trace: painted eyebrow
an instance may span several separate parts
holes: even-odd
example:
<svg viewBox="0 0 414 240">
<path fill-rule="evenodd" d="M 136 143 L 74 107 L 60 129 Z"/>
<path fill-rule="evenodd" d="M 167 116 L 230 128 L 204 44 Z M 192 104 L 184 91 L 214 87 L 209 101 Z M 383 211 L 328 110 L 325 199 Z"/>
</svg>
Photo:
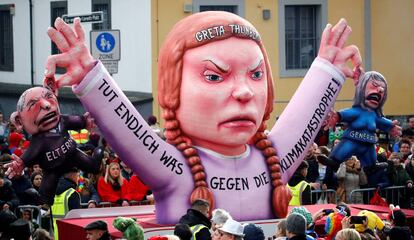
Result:
<svg viewBox="0 0 414 240">
<path fill-rule="evenodd" d="M 250 65 L 252 66 L 248 68 L 250 72 L 251 71 L 252 71 L 260 67 L 263 63 L 263 59 L 259 59 L 257 63 L 252 65 Z"/>
<path fill-rule="evenodd" d="M 30 107 L 28 106 L 32 104 L 30 103 L 35 103 L 40 99 L 38 98 L 33 98 L 35 99 L 30 99 L 25 105 L 26 107 Z"/>
<path fill-rule="evenodd" d="M 221 62 L 217 60 L 206 59 L 202 61 L 205 62 L 209 62 L 213 64 L 217 69 L 224 73 L 227 73 L 229 70 L 229 66 L 228 66 Z"/>
<path fill-rule="evenodd" d="M 53 93 L 49 91 L 45 91 L 43 95 L 43 97 L 46 97 L 50 95 L 55 95 Z"/>
</svg>

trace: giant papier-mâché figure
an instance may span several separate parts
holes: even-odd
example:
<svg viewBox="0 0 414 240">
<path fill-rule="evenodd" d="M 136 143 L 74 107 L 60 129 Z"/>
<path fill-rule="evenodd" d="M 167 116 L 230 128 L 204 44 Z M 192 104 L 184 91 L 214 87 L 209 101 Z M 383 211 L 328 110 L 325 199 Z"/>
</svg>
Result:
<svg viewBox="0 0 414 240">
<path fill-rule="evenodd" d="M 159 54 L 158 65 L 158 99 L 163 110 L 166 142 L 160 139 L 151 129 L 99 61 L 92 58 L 86 46 L 85 35 L 79 20 L 75 20 L 73 29 L 59 18 L 55 22 L 55 28 L 48 28 L 48 34 L 63 53 L 48 57 L 46 76 L 54 77 L 56 65 L 68 68 L 68 72 L 57 80 L 57 86 L 71 85 L 74 92 L 93 117 L 109 143 L 119 155 L 141 178 L 152 189 L 155 199 L 157 220 L 161 223 L 176 223 L 195 199 L 202 198 L 210 202 L 212 210 L 216 207 L 228 210 L 234 218 L 240 220 L 267 219 L 286 216 L 290 194 L 285 184 L 302 160 L 339 92 L 346 77 L 353 77 L 354 71 L 346 65 L 350 59 L 356 67 L 362 63 L 358 49 L 354 46 L 343 46 L 351 31 L 344 18 L 334 26 L 328 24 L 324 30 L 318 56 L 285 110 L 267 136 L 264 132 L 274 104 L 274 89 L 271 69 L 261 37 L 251 23 L 236 15 L 225 12 L 204 12 L 194 14 L 179 21 L 169 33 Z"/>
<path fill-rule="evenodd" d="M 333 126 L 338 122 L 342 122 L 347 123 L 347 127 L 342 136 L 340 143 L 335 146 L 330 156 L 330 163 L 334 169 L 338 167 L 340 163 L 348 159 L 353 155 L 357 156 L 361 163 L 361 167 L 371 167 L 376 165 L 377 157 L 375 145 L 377 141 L 376 134 L 377 129 L 388 132 L 393 136 L 401 135 L 401 128 L 396 120 L 392 121 L 384 117 L 382 109 L 387 98 L 388 88 L 387 82 L 383 75 L 375 71 L 370 71 L 362 74 L 356 86 L 356 90 L 354 98 L 354 102 L 353 107 L 333 113 L 329 121 L 329 125 Z"/>
<path fill-rule="evenodd" d="M 29 147 L 20 158 L 13 154 L 14 161 L 6 165 L 7 170 L 6 174 L 11 178 L 18 174 L 21 174 L 25 166 L 31 167 L 35 164 L 39 164 L 43 171 L 43 176 L 42 183 L 39 190 L 39 195 L 33 195 L 40 204 L 45 204 L 52 205 L 57 187 L 58 181 L 62 174 L 75 167 L 79 168 L 86 172 L 95 173 L 99 171 L 100 160 L 103 156 L 101 149 L 96 149 L 92 158 L 78 149 L 75 141 L 69 135 L 68 130 L 76 130 L 93 126 L 93 120 L 87 112 L 83 116 L 67 115 L 62 115 L 60 112 L 57 97 L 56 98 L 57 89 L 53 88 L 55 85 L 54 79 L 46 78 L 44 82 L 44 87 L 34 87 L 27 90 L 20 96 L 17 105 L 17 111 L 12 113 L 10 120 L 16 127 L 19 130 L 23 129 L 32 136 Z"/>
</svg>

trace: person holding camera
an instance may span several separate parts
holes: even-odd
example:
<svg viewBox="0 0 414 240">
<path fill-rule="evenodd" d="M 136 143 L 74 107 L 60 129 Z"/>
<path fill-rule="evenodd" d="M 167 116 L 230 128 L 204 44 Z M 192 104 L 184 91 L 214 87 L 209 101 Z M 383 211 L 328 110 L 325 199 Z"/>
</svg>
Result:
<svg viewBox="0 0 414 240">
<path fill-rule="evenodd" d="M 367 184 L 367 178 L 364 171 L 361 167 L 360 161 L 355 157 L 357 156 L 353 156 L 341 164 L 337 172 L 337 177 L 340 183 L 336 193 L 340 192 L 339 196 L 340 200 L 348 203 L 352 203 L 357 204 L 355 203 L 363 204 L 363 198 L 362 193 L 358 193 L 354 194 L 351 199 L 351 192 L 356 189 L 360 189 L 360 186 Z M 340 191 L 341 188 L 344 191 Z"/>
<path fill-rule="evenodd" d="M 355 216 L 350 216 L 349 218 L 345 218 L 342 222 L 342 228 L 350 228 L 353 226 L 358 231 L 360 235 L 362 240 L 375 240 L 380 239 L 378 235 L 384 228 L 385 224 L 375 213 L 367 210 L 362 210 Z"/>
</svg>

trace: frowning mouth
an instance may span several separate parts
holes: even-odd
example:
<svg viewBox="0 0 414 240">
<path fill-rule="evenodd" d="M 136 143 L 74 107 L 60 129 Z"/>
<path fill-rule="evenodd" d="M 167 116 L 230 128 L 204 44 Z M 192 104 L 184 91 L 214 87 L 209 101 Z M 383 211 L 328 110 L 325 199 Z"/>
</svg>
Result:
<svg viewBox="0 0 414 240">
<path fill-rule="evenodd" d="M 370 94 L 366 97 L 366 99 L 367 101 L 374 102 L 378 104 L 381 100 L 381 95 L 377 93 L 372 93 Z"/>
<path fill-rule="evenodd" d="M 253 118 L 249 116 L 238 116 L 234 117 L 227 119 L 219 124 L 220 126 L 229 127 L 248 127 L 255 126 L 256 124 L 256 120 Z"/>
<path fill-rule="evenodd" d="M 47 114 L 41 118 L 37 125 L 39 126 L 43 125 L 48 124 L 55 121 L 55 118 L 58 116 L 56 111 L 52 111 L 54 112 L 51 112 Z"/>
</svg>

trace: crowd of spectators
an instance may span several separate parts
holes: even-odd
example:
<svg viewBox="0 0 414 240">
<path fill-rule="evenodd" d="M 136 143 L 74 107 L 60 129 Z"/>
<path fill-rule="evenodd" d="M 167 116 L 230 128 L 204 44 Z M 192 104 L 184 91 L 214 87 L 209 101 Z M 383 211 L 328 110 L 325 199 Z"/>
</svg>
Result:
<svg viewBox="0 0 414 240">
<path fill-rule="evenodd" d="M 328 133 L 330 141 L 325 143 L 328 145 L 317 145 L 318 138 L 306 155 L 304 163 L 301 164 L 288 183 L 288 185 L 294 196 L 289 204 L 294 206 L 318 203 L 335 203 L 339 202 L 352 203 L 363 203 L 368 204 L 373 192 L 364 191 L 364 189 L 385 189 L 390 191 L 386 194 L 389 199 L 385 199 L 390 203 L 398 204 L 405 208 L 409 208 L 414 209 L 414 194 L 413 190 L 414 170 L 413 144 L 414 136 L 414 116 L 407 117 L 407 126 L 403 131 L 403 135 L 393 142 L 387 138 L 383 138 L 382 133 L 378 132 L 376 145 L 377 161 L 374 166 L 366 167 L 361 167 L 360 161 L 354 155 L 340 165 L 337 171 L 332 172 L 332 168 L 328 168 L 329 154 L 333 147 L 341 141 L 341 134 L 347 126 L 339 125 L 335 130 Z M 326 193 L 311 197 L 311 190 L 331 190 Z M 398 201 L 402 199 L 406 199 L 406 201 Z"/>
<path fill-rule="evenodd" d="M 127 166 L 123 162 L 100 135 L 99 130 L 96 128 L 89 132 L 84 129 L 81 135 L 73 136 L 77 143 L 79 148 L 87 154 L 91 155 L 96 147 L 104 147 L 104 157 L 101 162 L 100 172 L 97 174 L 92 174 L 75 169 L 71 169 L 59 179 L 56 195 L 56 197 L 72 187 L 78 194 L 72 194 L 69 198 L 67 210 L 82 208 L 90 208 L 110 206 L 126 206 L 140 204 L 148 204 L 153 203 L 153 198 L 150 190 L 134 172 Z M 38 193 L 43 177 L 42 170 L 38 164 L 26 167 L 22 173 L 10 179 L 5 174 L 6 169 L 2 166 L 13 160 L 12 155 L 21 156 L 30 144 L 30 136 L 23 132 L 19 132 L 14 128 L 12 124 L 5 120 L 2 113 L 0 113 L 0 141 L 1 145 L 0 164 L 0 210 L 15 215 L 22 215 L 23 209 L 30 209 L 31 215 L 30 223 L 36 222 L 38 214 L 50 219 L 51 206 L 43 204 L 39 204 Z M 30 226 L 32 235 L 41 223 L 37 223 L 36 227 Z M 72 131 L 71 134 L 79 134 L 81 131 Z M 47 222 L 44 227 L 52 228 Z M 152 117 L 150 121 L 156 121 L 156 118 Z M 26 206 L 32 206 L 32 209 Z"/>
<path fill-rule="evenodd" d="M 381 240 L 385 239 L 398 240 L 409 240 L 413 239 L 410 229 L 407 224 L 407 218 L 403 211 L 398 208 L 390 208 L 389 212 L 384 214 L 385 220 L 381 220 L 380 217 L 373 212 L 365 210 L 360 211 L 352 217 L 350 208 L 344 203 L 340 203 L 332 209 L 321 209 L 313 214 L 308 211 L 305 206 L 293 207 L 287 217 L 277 222 L 276 230 L 271 238 L 277 240 L 312 240 L 316 239 L 325 240 Z M 181 219 L 179 223 L 175 225 L 174 235 L 156 236 L 148 238 L 152 240 L 163 239 L 175 239 L 188 240 L 192 239 L 213 240 L 262 240 L 266 239 L 263 229 L 258 225 L 251 223 L 245 223 L 234 220 L 229 213 L 222 209 L 214 209 L 209 216 L 209 203 L 199 198 Z M 323 230 L 318 232 L 316 230 L 316 225 L 324 225 Z"/>
<path fill-rule="evenodd" d="M 414 168 L 413 146 L 414 134 L 414 117 L 409 117 L 401 138 L 396 139 L 392 142 L 377 141 L 377 162 L 374 167 L 366 168 L 361 167 L 359 160 L 354 156 L 342 163 L 337 171 L 333 172 L 334 180 L 326 178 L 328 169 L 326 161 L 332 147 L 340 141 L 341 133 L 346 126 L 339 125 L 337 129 L 319 136 L 308 152 L 305 159 L 288 183 L 293 195 L 290 205 L 296 206 L 319 203 L 335 203 L 339 202 L 350 203 L 367 203 L 367 197 L 362 192 L 350 195 L 352 191 L 367 188 L 378 188 L 382 189 L 391 186 L 402 186 L 406 189 L 398 189 L 396 194 L 409 200 L 399 203 L 405 208 L 414 208 L 414 195 L 413 190 Z M 58 192 L 62 192 L 62 186 L 73 188 L 79 193 L 74 201 L 69 203 L 69 209 L 82 208 L 92 208 L 106 206 L 128 206 L 132 204 L 153 203 L 151 191 L 133 171 L 123 162 L 100 135 L 99 130 L 95 129 L 88 133 L 88 140 L 78 142 L 78 147 L 88 154 L 92 154 L 94 148 L 100 146 L 105 149 L 99 174 L 91 174 L 74 169 L 76 176 L 65 174 L 59 181 Z M 24 211 L 29 215 L 28 222 L 33 223 L 37 213 L 47 215 L 51 206 L 39 205 L 34 197 L 37 193 L 42 181 L 42 170 L 37 164 L 26 168 L 22 174 L 10 180 L 4 175 L 5 169 L 0 168 L 0 210 L 9 214 L 19 215 L 23 216 Z M 23 154 L 30 144 L 30 136 L 23 132 L 19 132 L 0 114 L 0 139 L 1 147 L 0 166 L 12 161 L 12 154 L 19 156 Z M 220 209 L 213 213 L 212 220 L 203 212 L 205 224 L 208 230 L 212 229 L 214 234 L 210 237 L 220 235 L 222 240 L 224 235 L 233 235 L 237 239 L 245 233 L 241 233 L 237 222 L 230 222 L 225 226 L 226 220 L 231 218 L 225 210 Z M 297 225 L 299 217 L 296 212 L 280 223 L 274 238 L 282 240 L 283 235 L 293 239 L 297 238 L 297 226 L 292 229 L 291 217 Z M 156 118 L 152 115 L 148 120 L 154 130 L 163 138 L 163 131 L 157 124 Z M 314 198 L 310 197 L 312 190 L 327 190 L 332 189 L 336 194 L 327 193 Z M 355 231 L 348 231 L 347 229 L 338 234 L 338 239 L 349 239 Z M 42 209 L 41 213 L 27 212 L 27 208 L 19 208 L 28 204 Z M 182 231 L 187 224 L 193 232 L 191 220 L 184 217 L 180 222 Z M 187 214 L 197 214 L 202 211 L 195 205 L 194 212 L 191 208 Z M 30 224 L 30 229 L 33 234 L 40 223 L 36 225 Z M 310 233 L 312 225 L 307 224 L 306 231 Z M 310 218 L 305 216 L 306 221 L 314 218 Z M 348 219 L 349 215 L 343 218 Z"/>
</svg>

